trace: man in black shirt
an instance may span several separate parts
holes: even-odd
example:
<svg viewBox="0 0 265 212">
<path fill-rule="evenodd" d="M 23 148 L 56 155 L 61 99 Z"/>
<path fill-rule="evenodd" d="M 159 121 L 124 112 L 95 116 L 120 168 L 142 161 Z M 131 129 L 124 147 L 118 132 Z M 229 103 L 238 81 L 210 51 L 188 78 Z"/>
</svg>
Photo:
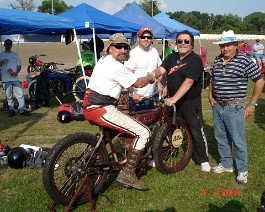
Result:
<svg viewBox="0 0 265 212">
<path fill-rule="evenodd" d="M 193 51 L 194 45 L 194 37 L 190 32 L 185 30 L 179 33 L 176 38 L 176 44 L 178 48 L 178 52 L 172 53 L 162 62 L 161 66 L 154 70 L 153 74 L 157 77 L 167 72 L 166 86 L 162 95 L 170 97 L 165 99 L 165 104 L 170 106 L 175 103 L 178 115 L 186 121 L 190 129 L 193 139 L 194 145 L 193 158 L 195 163 L 200 165 L 203 172 L 210 172 L 211 168 L 209 164 L 207 140 L 203 130 L 203 123 L 201 103 L 201 85 L 200 83 L 204 69 L 200 57 Z"/>
</svg>

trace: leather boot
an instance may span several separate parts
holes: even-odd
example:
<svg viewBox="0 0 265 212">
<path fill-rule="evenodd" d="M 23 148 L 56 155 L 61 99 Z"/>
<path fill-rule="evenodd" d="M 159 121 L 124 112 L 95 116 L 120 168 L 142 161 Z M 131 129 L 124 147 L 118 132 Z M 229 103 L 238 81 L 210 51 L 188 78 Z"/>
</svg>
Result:
<svg viewBox="0 0 265 212">
<path fill-rule="evenodd" d="M 139 190 L 148 190 L 148 186 L 144 183 L 139 180 L 136 175 L 135 172 L 138 163 L 143 152 L 143 150 L 137 150 L 130 147 L 129 150 L 128 156 L 127 157 L 127 161 L 123 169 L 124 170 L 121 170 L 116 180 L 117 181 L 121 183 L 135 188 Z"/>
</svg>

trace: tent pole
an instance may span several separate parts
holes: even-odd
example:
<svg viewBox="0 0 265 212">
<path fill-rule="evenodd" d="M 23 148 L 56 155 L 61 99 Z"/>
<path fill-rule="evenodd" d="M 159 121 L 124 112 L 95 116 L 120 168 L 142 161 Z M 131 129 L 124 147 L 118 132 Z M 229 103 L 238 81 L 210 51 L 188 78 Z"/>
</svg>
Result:
<svg viewBox="0 0 265 212">
<path fill-rule="evenodd" d="M 96 65 L 97 63 L 97 58 L 98 60 L 97 55 L 96 43 L 95 32 L 95 28 L 92 28 L 93 34 L 93 41 L 94 49 L 95 61 Z"/>
<path fill-rule="evenodd" d="M 164 60 L 165 50 L 165 38 L 162 39 L 163 43 L 162 46 L 163 44 L 162 51 L 162 60 Z"/>
<path fill-rule="evenodd" d="M 18 54 L 19 43 L 20 41 L 20 34 L 18 34 L 17 49 L 16 51 L 17 51 Z"/>
<path fill-rule="evenodd" d="M 75 27 L 73 30 L 76 43 L 78 54 L 79 60 L 80 58 L 80 63 L 83 75 L 84 76 L 86 76 L 85 73 L 83 64 L 81 56 L 80 47 L 79 41 L 78 40 L 78 36 L 77 38 Z M 88 83 L 86 79 L 87 78 L 83 78 L 85 79 L 86 89 L 88 87 Z"/>
</svg>

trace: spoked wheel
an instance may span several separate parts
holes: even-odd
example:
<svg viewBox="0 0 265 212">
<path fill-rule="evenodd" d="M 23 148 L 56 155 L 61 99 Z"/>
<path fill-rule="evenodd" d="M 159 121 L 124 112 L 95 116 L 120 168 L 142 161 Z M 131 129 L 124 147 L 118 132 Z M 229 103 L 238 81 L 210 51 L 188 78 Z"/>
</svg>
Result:
<svg viewBox="0 0 265 212">
<path fill-rule="evenodd" d="M 95 197 L 102 187 L 107 177 L 108 171 L 104 170 L 98 166 L 95 165 L 101 162 L 108 162 L 108 155 L 105 147 L 100 146 L 91 160 L 87 169 L 85 167 L 97 142 L 97 137 L 86 133 L 77 133 L 65 137 L 61 140 L 50 150 L 45 162 L 43 172 L 43 179 L 44 187 L 49 196 L 56 202 L 63 205 L 69 205 L 69 204 L 73 197 L 77 192 L 79 186 L 86 175 L 88 175 L 93 196 Z M 86 203 L 89 201 L 88 196 L 88 184 L 86 181 L 76 200 L 75 205 L 81 205 Z"/>
<path fill-rule="evenodd" d="M 192 137 L 188 127 L 184 120 L 178 118 L 176 127 L 172 136 L 172 138 L 169 137 L 168 128 L 166 124 L 167 123 L 163 124 L 156 134 L 157 136 L 154 142 L 153 153 L 156 168 L 163 174 L 169 174 L 174 173 L 180 171 L 186 167 L 192 155 L 193 147 Z"/>
<path fill-rule="evenodd" d="M 76 101 L 80 101 L 82 102 L 84 98 L 84 96 L 86 89 L 86 83 L 88 86 L 88 83 L 90 79 L 90 77 L 86 76 L 81 76 L 83 77 L 79 77 L 76 81 L 73 86 L 73 94 L 76 100 Z"/>
</svg>

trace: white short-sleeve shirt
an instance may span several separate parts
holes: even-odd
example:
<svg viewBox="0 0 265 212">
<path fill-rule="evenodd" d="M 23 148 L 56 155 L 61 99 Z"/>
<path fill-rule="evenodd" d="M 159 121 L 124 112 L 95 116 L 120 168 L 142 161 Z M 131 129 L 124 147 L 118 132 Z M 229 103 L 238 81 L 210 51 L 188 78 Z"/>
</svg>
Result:
<svg viewBox="0 0 265 212">
<path fill-rule="evenodd" d="M 103 95 L 107 95 L 112 97 L 116 99 L 118 99 L 120 95 L 123 88 L 128 88 L 134 84 L 136 82 L 137 78 L 134 74 L 127 69 L 123 64 L 116 60 L 110 55 L 106 55 L 106 56 L 101 57 L 99 61 L 97 63 L 93 71 L 88 87 L 92 90 L 97 92 Z"/>
<path fill-rule="evenodd" d="M 133 70 L 135 75 L 137 78 L 146 76 L 148 72 L 151 72 L 161 65 L 161 60 L 157 51 L 154 47 L 150 46 L 149 51 L 145 51 L 139 48 L 141 47 L 137 46 L 130 52 L 130 57 L 128 61 L 126 61 L 124 65 L 129 68 Z M 149 84 L 142 88 L 134 88 L 134 92 L 138 94 L 140 94 L 147 97 L 153 96 L 154 92 L 153 84 Z"/>
</svg>

